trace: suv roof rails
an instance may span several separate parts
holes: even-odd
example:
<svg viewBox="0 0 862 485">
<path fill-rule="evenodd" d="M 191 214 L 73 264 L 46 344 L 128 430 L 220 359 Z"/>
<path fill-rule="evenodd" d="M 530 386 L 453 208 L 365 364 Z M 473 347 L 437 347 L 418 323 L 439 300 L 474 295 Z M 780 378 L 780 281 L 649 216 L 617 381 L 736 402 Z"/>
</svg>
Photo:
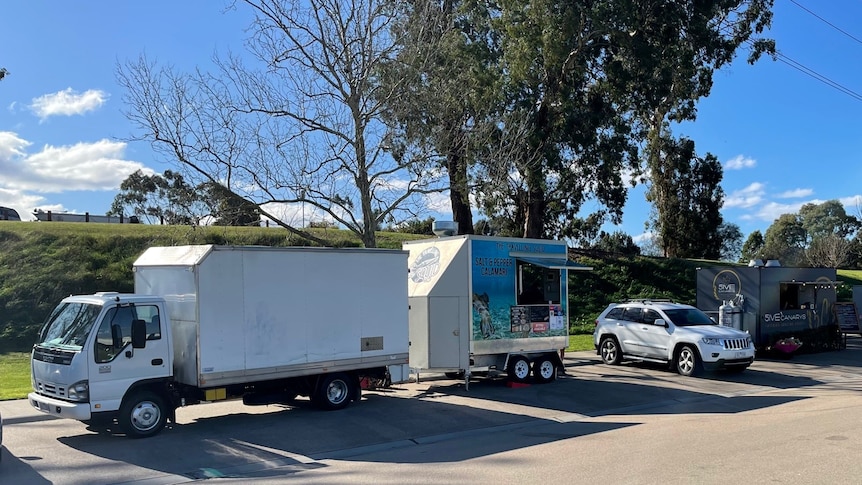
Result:
<svg viewBox="0 0 862 485">
<path fill-rule="evenodd" d="M 624 301 L 624 303 L 645 303 L 643 304 L 652 303 L 677 303 L 673 300 L 668 298 L 631 298 Z"/>
</svg>

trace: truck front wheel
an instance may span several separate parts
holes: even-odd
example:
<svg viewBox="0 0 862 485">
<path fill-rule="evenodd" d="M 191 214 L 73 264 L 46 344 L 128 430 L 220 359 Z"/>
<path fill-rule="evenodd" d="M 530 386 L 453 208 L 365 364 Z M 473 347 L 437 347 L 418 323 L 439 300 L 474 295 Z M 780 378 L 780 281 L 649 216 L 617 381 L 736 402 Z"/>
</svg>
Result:
<svg viewBox="0 0 862 485">
<path fill-rule="evenodd" d="M 119 424 L 129 438 L 144 438 L 158 434 L 166 424 L 167 416 L 167 409 L 162 398 L 156 394 L 149 391 L 141 391 L 127 397 L 121 406 L 119 418 Z"/>
<path fill-rule="evenodd" d="M 349 375 L 342 373 L 323 375 L 312 398 L 313 403 L 318 407 L 325 410 L 335 410 L 344 408 L 349 404 L 351 397 L 358 394 L 358 389 L 354 389 L 355 384 Z"/>
</svg>

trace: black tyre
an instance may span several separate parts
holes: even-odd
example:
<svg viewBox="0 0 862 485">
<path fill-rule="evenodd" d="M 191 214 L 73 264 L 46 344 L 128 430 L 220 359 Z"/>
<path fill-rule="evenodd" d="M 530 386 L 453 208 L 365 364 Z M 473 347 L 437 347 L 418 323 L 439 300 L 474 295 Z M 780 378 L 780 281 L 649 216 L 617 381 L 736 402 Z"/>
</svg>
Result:
<svg viewBox="0 0 862 485">
<path fill-rule="evenodd" d="M 322 376 L 319 384 L 312 397 L 313 404 L 320 409 L 329 410 L 337 410 L 346 407 L 350 402 L 353 396 L 358 396 L 359 392 L 358 386 L 355 379 L 351 378 L 348 374 L 340 373 L 335 373 Z"/>
<path fill-rule="evenodd" d="M 683 345 L 676 354 L 675 364 L 676 370 L 680 375 L 687 376 L 693 376 L 699 374 L 702 370 L 702 361 L 696 348 L 690 345 Z"/>
<path fill-rule="evenodd" d="M 120 426 L 127 436 L 131 438 L 143 438 L 153 436 L 159 433 L 165 425 L 169 413 L 164 401 L 159 395 L 149 391 L 141 391 L 127 397 L 121 406 L 118 420 Z"/>
<path fill-rule="evenodd" d="M 524 382 L 528 380 L 531 372 L 531 368 L 530 361 L 526 358 L 522 356 L 516 356 L 511 359 L 508 364 L 507 371 L 509 380 L 516 382 Z"/>
<path fill-rule="evenodd" d="M 547 383 L 555 380 L 557 375 L 557 365 L 551 358 L 543 357 L 533 363 L 533 375 L 535 380 L 540 383 Z"/>
<path fill-rule="evenodd" d="M 605 364 L 612 365 L 617 365 L 621 362 L 622 356 L 620 348 L 616 339 L 610 336 L 602 337 L 599 348 L 602 360 Z"/>
</svg>

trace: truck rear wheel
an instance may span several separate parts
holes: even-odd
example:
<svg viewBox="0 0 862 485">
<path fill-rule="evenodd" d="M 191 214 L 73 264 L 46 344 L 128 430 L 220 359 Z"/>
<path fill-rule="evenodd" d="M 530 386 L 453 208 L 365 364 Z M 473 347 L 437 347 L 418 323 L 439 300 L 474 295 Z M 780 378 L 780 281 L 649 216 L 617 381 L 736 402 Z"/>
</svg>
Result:
<svg viewBox="0 0 862 485">
<path fill-rule="evenodd" d="M 350 402 L 352 396 L 358 395 L 359 391 L 355 384 L 356 379 L 352 379 L 349 375 L 343 373 L 325 374 L 321 379 L 317 388 L 312 397 L 312 401 L 316 407 L 326 410 L 335 410 L 345 408 Z"/>
<path fill-rule="evenodd" d="M 168 413 L 163 399 L 155 393 L 148 391 L 141 391 L 126 397 L 120 409 L 119 424 L 129 438 L 143 438 L 156 435 L 162 430 L 166 423 Z"/>
</svg>

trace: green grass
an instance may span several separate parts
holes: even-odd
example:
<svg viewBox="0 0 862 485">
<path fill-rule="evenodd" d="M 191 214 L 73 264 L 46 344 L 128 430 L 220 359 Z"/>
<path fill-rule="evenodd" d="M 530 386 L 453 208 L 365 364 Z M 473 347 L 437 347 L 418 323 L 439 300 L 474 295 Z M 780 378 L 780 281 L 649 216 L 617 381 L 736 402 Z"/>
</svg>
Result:
<svg viewBox="0 0 862 485">
<path fill-rule="evenodd" d="M 582 351 L 595 350 L 592 334 L 575 334 L 569 336 L 569 345 L 566 349 L 566 352 L 573 352 Z"/>
<path fill-rule="evenodd" d="M 0 400 L 20 399 L 25 397 L 31 390 L 29 354 L 21 352 L 12 352 L 0 354 Z"/>
</svg>

